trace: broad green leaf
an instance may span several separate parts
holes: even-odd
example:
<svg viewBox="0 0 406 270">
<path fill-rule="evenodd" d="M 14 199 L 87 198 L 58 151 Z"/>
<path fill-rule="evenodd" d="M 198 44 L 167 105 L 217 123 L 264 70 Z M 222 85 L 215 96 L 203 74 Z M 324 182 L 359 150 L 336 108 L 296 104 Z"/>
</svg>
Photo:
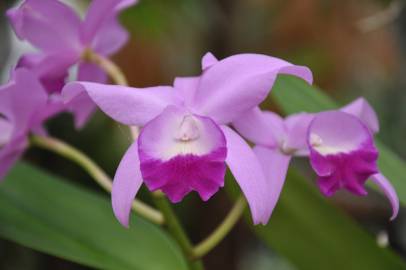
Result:
<svg viewBox="0 0 406 270">
<path fill-rule="evenodd" d="M 318 112 L 320 111 L 338 108 L 338 105 L 330 98 L 320 90 L 314 86 L 311 86 L 304 81 L 295 77 L 286 75 L 279 75 L 275 83 L 271 95 L 286 114 L 290 114 L 300 112 Z"/>
<path fill-rule="evenodd" d="M 301 270 L 358 270 L 362 269 L 375 270 L 384 270 L 406 269 L 406 264 L 401 259 L 388 249 L 378 247 L 373 237 L 363 230 L 348 217 L 336 208 L 328 203 L 319 193 L 317 189 L 296 173 L 292 169 L 289 174 L 280 199 L 268 225 L 264 226 L 258 226 L 252 227 L 262 239 L 279 253 L 283 255 Z"/>
<path fill-rule="evenodd" d="M 317 112 L 326 110 L 339 108 L 339 105 L 336 103 L 324 93 L 315 87 L 310 85 L 299 79 L 291 76 L 281 75 L 276 82 L 272 94 L 277 103 L 286 114 L 290 114 L 300 112 Z M 400 200 L 402 204 L 406 204 L 406 183 L 405 179 L 406 173 L 406 164 L 401 158 L 378 140 L 377 145 L 380 151 L 379 161 L 379 166 L 382 171 L 394 186 L 398 194 Z"/>
<path fill-rule="evenodd" d="M 137 217 L 134 218 L 130 229 L 122 228 L 114 218 L 108 198 L 92 193 L 26 164 L 18 164 L 0 186 L 0 236 L 37 250 L 99 269 L 128 270 L 178 270 L 186 269 L 186 265 L 180 252 L 177 247 L 166 234 L 157 227 Z"/>
</svg>

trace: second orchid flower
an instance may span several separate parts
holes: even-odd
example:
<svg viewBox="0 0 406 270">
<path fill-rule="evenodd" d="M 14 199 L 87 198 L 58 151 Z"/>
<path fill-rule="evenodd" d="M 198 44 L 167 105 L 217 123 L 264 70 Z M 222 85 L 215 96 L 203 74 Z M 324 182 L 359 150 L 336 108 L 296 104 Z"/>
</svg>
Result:
<svg viewBox="0 0 406 270">
<path fill-rule="evenodd" d="M 390 201 L 393 211 L 391 220 L 397 216 L 399 209 L 399 202 L 396 192 L 390 183 L 377 168 L 378 151 L 374 144 L 373 136 L 379 129 L 378 119 L 374 111 L 367 101 L 361 98 L 338 110 L 323 112 L 314 114 L 304 113 L 289 116 L 285 119 L 272 112 L 266 111 L 262 112 L 259 108 L 255 108 L 233 123 L 235 128 L 245 137 L 257 145 L 254 150 L 261 163 L 268 182 L 268 192 L 271 197 L 272 205 L 271 212 L 275 206 L 282 190 L 291 158 L 297 156 L 308 156 L 311 164 L 318 177 L 317 183 L 321 192 L 326 196 L 330 196 L 340 189 L 345 189 L 357 195 L 363 196 L 367 194 L 364 184 L 368 178 L 378 185 Z"/>
</svg>

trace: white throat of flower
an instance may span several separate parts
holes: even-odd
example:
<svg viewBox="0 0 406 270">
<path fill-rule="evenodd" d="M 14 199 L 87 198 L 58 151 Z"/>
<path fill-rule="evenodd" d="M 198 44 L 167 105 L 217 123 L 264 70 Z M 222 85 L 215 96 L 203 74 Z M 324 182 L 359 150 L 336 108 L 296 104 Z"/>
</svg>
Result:
<svg viewBox="0 0 406 270">
<path fill-rule="evenodd" d="M 190 154 L 195 155 L 200 155 L 207 154 L 210 148 L 205 141 L 206 140 L 201 140 L 201 134 L 205 131 L 203 126 L 201 122 L 196 118 L 192 114 L 184 116 L 177 129 L 173 136 L 174 142 L 165 152 L 165 157 L 168 158 L 173 157 L 179 155 L 186 155 Z"/>
<path fill-rule="evenodd" d="M 343 153 L 348 153 L 352 151 L 353 150 L 353 146 L 349 145 L 327 145 L 320 136 L 314 133 L 310 133 L 310 143 L 313 148 L 319 153 L 323 155 L 331 155 Z"/>
<path fill-rule="evenodd" d="M 278 143 L 280 151 L 284 154 L 290 156 L 294 155 L 298 150 L 298 149 L 290 147 L 288 145 L 285 139 L 283 139 Z"/>
<path fill-rule="evenodd" d="M 179 127 L 179 129 L 176 135 L 175 134 L 175 139 L 181 142 L 185 143 L 196 140 L 200 137 L 199 128 L 195 119 L 190 115 L 186 115 L 183 119 Z"/>
</svg>

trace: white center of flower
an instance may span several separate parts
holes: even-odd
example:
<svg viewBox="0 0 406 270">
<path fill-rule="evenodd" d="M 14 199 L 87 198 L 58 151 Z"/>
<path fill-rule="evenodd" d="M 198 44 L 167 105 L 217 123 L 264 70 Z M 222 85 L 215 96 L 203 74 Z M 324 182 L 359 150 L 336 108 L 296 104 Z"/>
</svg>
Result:
<svg viewBox="0 0 406 270">
<path fill-rule="evenodd" d="M 182 108 L 173 107 L 169 107 L 161 114 L 156 118 L 147 124 L 143 129 L 139 138 L 139 146 L 143 153 L 152 158 L 158 159 L 162 161 L 166 161 L 179 156 L 203 156 L 208 154 L 221 147 L 225 147 L 224 135 L 214 121 L 208 118 L 192 114 L 188 111 Z"/>
<path fill-rule="evenodd" d="M 183 118 L 183 119 L 178 130 L 176 135 L 175 136 L 176 139 L 182 142 L 187 142 L 197 140 L 199 137 L 199 128 L 195 120 L 192 115 L 188 115 Z"/>
<path fill-rule="evenodd" d="M 206 154 L 208 150 L 207 146 L 208 146 L 203 137 L 202 141 L 201 136 L 203 131 L 203 127 L 201 122 L 192 115 L 185 115 L 176 130 L 174 135 L 175 143 L 170 144 L 170 145 L 165 152 L 165 157 L 167 158 L 179 155 L 195 154 L 196 155 Z"/>
<path fill-rule="evenodd" d="M 310 143 L 313 148 L 318 152 L 323 155 L 329 155 L 343 153 L 347 153 L 352 151 L 354 147 L 353 145 L 327 145 L 320 136 L 314 133 L 310 133 Z"/>
<path fill-rule="evenodd" d="M 318 147 L 322 146 L 323 142 L 322 138 L 318 135 L 314 133 L 313 132 L 310 136 L 310 142 L 313 147 Z"/>
<path fill-rule="evenodd" d="M 298 149 L 293 148 L 288 146 L 288 145 L 285 139 L 282 139 L 279 143 L 279 148 L 281 152 L 287 155 L 294 155 L 295 153 Z"/>
</svg>

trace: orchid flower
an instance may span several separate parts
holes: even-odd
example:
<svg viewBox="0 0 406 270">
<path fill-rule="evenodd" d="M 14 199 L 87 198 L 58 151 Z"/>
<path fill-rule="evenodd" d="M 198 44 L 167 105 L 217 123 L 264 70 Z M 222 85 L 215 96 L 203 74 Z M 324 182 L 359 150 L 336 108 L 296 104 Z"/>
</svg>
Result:
<svg viewBox="0 0 406 270">
<path fill-rule="evenodd" d="M 0 179 L 2 179 L 13 165 L 21 156 L 28 145 L 28 136 L 30 132 L 42 135 L 46 133 L 42 126 L 44 121 L 61 111 L 65 107 L 62 101 L 49 96 L 35 75 L 30 71 L 23 68 L 19 68 L 13 72 L 11 81 L 0 88 Z"/>
<path fill-rule="evenodd" d="M 108 115 L 117 121 L 130 126 L 142 126 L 139 137 L 129 148 L 121 161 L 114 178 L 112 193 L 112 205 L 116 217 L 124 226 L 128 226 L 131 203 L 143 182 L 151 191 L 162 190 L 173 203 L 181 201 L 185 195 L 195 190 L 205 202 L 224 185 L 224 177 L 227 164 L 243 192 L 249 204 L 254 222 L 265 224 L 268 220 L 269 195 L 265 193 L 267 184 L 259 162 L 249 145 L 234 131 L 227 125 L 248 111 L 255 107 L 265 99 L 272 87 L 277 75 L 281 73 L 294 75 L 311 82 L 312 74 L 308 68 L 293 65 L 282 60 L 264 55 L 250 54 L 242 54 L 229 57 L 219 61 L 210 54 L 206 54 L 202 61 L 203 72 L 201 76 L 176 78 L 173 86 L 160 86 L 143 89 L 84 82 L 69 83 L 62 92 L 68 102 L 84 92 Z"/>
<path fill-rule="evenodd" d="M 136 3 L 136 0 L 92 0 L 86 15 L 83 20 L 69 7 L 57 0 L 25 0 L 19 7 L 10 9 L 7 13 L 15 32 L 20 39 L 30 42 L 40 52 L 23 55 L 16 67 L 24 67 L 32 70 L 41 81 L 49 93 L 60 93 L 71 66 L 78 64 L 78 80 L 104 83 L 107 79 L 106 74 L 96 65 L 86 61 L 86 54 L 91 51 L 103 56 L 109 56 L 118 51 L 126 42 L 128 38 L 128 34 L 119 23 L 117 18 L 120 11 Z M 75 104 L 69 104 L 76 117 L 76 126 L 82 126 L 95 107 L 91 100 L 83 98 Z"/>
<path fill-rule="evenodd" d="M 374 145 L 373 136 L 379 129 L 378 119 L 374 111 L 365 99 L 360 98 L 340 110 L 323 112 L 314 114 L 302 113 L 289 116 L 285 119 L 270 111 L 261 112 L 257 107 L 233 123 L 236 130 L 246 138 L 256 144 L 254 150 L 262 165 L 268 181 L 268 187 L 271 197 L 271 212 L 278 200 L 284 183 L 291 158 L 297 156 L 308 156 L 312 167 L 318 176 L 317 183 L 322 193 L 326 196 L 332 196 L 338 189 L 345 189 L 357 195 L 367 195 L 364 184 L 369 177 L 378 185 L 390 201 L 393 211 L 391 219 L 396 218 L 399 208 L 399 202 L 395 191 L 388 180 L 379 171 L 376 163 L 378 156 L 378 151 Z"/>
</svg>

